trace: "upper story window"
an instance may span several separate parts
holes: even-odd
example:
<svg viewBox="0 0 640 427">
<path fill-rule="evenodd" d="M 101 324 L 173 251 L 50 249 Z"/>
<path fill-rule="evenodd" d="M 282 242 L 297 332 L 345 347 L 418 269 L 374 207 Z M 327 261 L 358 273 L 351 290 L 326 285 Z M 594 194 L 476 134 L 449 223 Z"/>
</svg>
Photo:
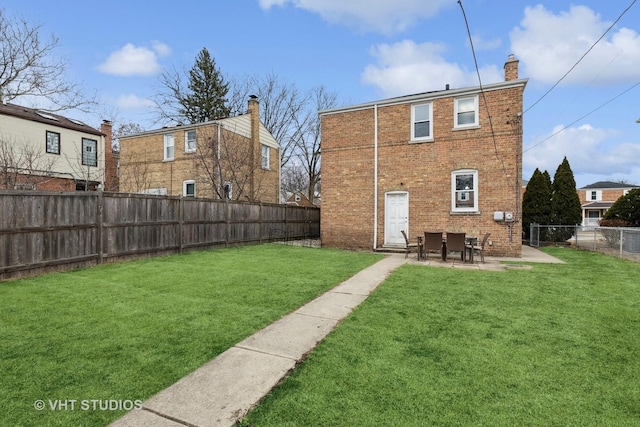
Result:
<svg viewBox="0 0 640 427">
<path fill-rule="evenodd" d="M 55 154 L 60 154 L 60 133 L 50 131 L 46 131 L 46 153 Z"/>
<path fill-rule="evenodd" d="M 97 141 L 92 139 L 82 138 L 82 165 L 97 166 Z"/>
<path fill-rule="evenodd" d="M 164 159 L 162 159 L 166 161 L 175 159 L 174 158 L 174 135 L 172 134 L 165 134 L 164 137 Z"/>
<path fill-rule="evenodd" d="M 429 103 L 412 105 L 412 117 L 411 140 L 414 141 L 424 141 L 433 139 L 432 132 L 432 104 Z"/>
<path fill-rule="evenodd" d="M 478 116 L 478 96 L 472 96 L 470 97 L 458 98 L 454 100 L 454 128 L 465 128 L 479 125 Z"/>
<path fill-rule="evenodd" d="M 195 197 L 196 192 L 195 185 L 195 181 L 193 180 L 186 180 L 184 181 L 183 182 L 183 196 L 186 197 Z"/>
<path fill-rule="evenodd" d="M 188 130 L 190 131 L 185 131 L 185 151 L 186 153 L 195 152 L 196 150 L 196 131 L 194 130 Z"/>
<path fill-rule="evenodd" d="M 587 192 L 587 196 L 589 201 L 598 201 L 602 200 L 602 195 L 600 190 L 588 190 Z"/>
<path fill-rule="evenodd" d="M 453 171 L 451 176 L 452 182 L 452 212 L 478 212 L 478 174 L 477 170 L 459 170 L 457 171 Z"/>
<path fill-rule="evenodd" d="M 263 169 L 269 169 L 270 167 L 270 150 L 268 146 L 264 145 L 261 146 L 262 152 L 262 158 L 261 165 Z"/>
</svg>

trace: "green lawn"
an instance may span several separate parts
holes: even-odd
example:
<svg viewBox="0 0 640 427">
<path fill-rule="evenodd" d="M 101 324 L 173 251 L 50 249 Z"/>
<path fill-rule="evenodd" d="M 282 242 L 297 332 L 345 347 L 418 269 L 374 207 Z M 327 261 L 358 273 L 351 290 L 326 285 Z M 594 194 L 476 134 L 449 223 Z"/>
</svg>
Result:
<svg viewBox="0 0 640 427">
<path fill-rule="evenodd" d="M 0 426 L 102 426 L 118 418 L 124 411 L 93 410 L 93 401 L 115 400 L 117 405 L 129 405 L 125 401 L 145 400 L 251 334 L 305 303 L 379 259 L 379 255 L 287 246 L 274 244 L 197 252 L 184 255 L 139 260 L 9 282 L 0 283 Z M 50 408 L 58 401 L 67 401 L 66 408 Z M 44 401 L 45 409 L 36 411 L 37 400 Z"/>
<path fill-rule="evenodd" d="M 640 426 L 640 264 L 603 255 L 563 248 L 547 248 L 546 252 L 565 260 L 567 264 L 534 264 L 531 270 L 516 269 L 504 272 L 470 271 L 407 265 L 397 270 L 377 290 L 310 354 L 309 358 L 242 423 L 253 426 L 618 426 Z"/>
</svg>

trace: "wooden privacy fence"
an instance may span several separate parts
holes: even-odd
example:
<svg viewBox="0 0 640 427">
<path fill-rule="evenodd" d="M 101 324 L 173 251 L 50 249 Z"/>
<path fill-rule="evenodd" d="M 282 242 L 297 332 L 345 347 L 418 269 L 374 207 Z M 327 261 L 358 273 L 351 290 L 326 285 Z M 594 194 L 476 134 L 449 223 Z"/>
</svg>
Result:
<svg viewBox="0 0 640 427">
<path fill-rule="evenodd" d="M 0 191 L 0 280 L 45 272 L 52 270 L 78 268 L 134 256 L 180 253 L 186 250 L 304 238 L 318 238 L 320 234 L 320 208 L 269 204 L 122 193 L 80 192 L 59 193 L 24 191 Z"/>
</svg>

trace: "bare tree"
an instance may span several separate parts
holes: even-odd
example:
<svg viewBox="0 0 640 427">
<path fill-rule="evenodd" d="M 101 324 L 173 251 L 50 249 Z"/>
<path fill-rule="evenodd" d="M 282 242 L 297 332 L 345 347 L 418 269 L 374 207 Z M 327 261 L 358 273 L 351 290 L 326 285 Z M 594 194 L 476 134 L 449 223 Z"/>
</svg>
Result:
<svg viewBox="0 0 640 427">
<path fill-rule="evenodd" d="M 302 115 L 296 115 L 295 118 L 296 131 L 294 135 L 294 154 L 295 160 L 283 175 L 292 176 L 301 175 L 300 171 L 294 169 L 302 169 L 305 180 L 298 183 L 304 183 L 308 186 L 304 188 L 299 188 L 294 191 L 301 191 L 306 188 L 309 200 L 313 201 L 316 192 L 319 188 L 321 177 L 321 123 L 318 115 L 318 111 L 332 108 L 336 106 L 337 95 L 332 92 L 328 92 L 324 86 L 318 86 L 310 92 L 309 98 L 312 102 Z"/>
<path fill-rule="evenodd" d="M 32 25 L 24 19 L 7 17 L 0 9 L 0 100 L 6 102 L 21 97 L 31 97 L 45 101 L 47 109 L 53 111 L 76 109 L 87 112 L 96 105 L 95 100 L 87 97 L 78 85 L 70 82 L 65 77 L 68 64 L 63 57 L 53 54 L 59 43 L 58 38 L 52 36 L 45 41 L 41 40 L 40 35 L 41 25 Z"/>
<path fill-rule="evenodd" d="M 121 123 L 113 133 L 113 139 L 112 143 L 113 147 L 110 147 L 119 151 L 120 146 L 119 141 L 121 137 L 135 134 L 144 132 L 144 128 L 140 125 L 133 122 Z M 107 149 L 107 147 L 104 148 Z"/>
<path fill-rule="evenodd" d="M 194 154 L 193 171 L 199 183 L 206 188 L 199 190 L 212 195 L 214 198 L 240 200 L 259 200 L 264 182 L 260 160 L 252 151 L 256 149 L 251 139 L 237 133 L 235 129 L 228 129 L 223 126 L 207 128 L 208 132 L 203 129 L 198 131 L 197 149 Z"/>
<path fill-rule="evenodd" d="M 33 144 L 26 142 L 24 144 L 18 143 L 14 140 L 0 135 L 0 188 L 12 189 L 20 187 L 35 189 L 37 185 L 51 179 L 56 162 L 54 158 L 46 156 L 41 149 L 36 148 Z"/>
<path fill-rule="evenodd" d="M 246 110 L 246 99 L 251 95 L 256 95 L 260 103 L 260 120 L 280 145 L 281 167 L 287 166 L 295 150 L 295 139 L 298 128 L 296 124 L 296 117 L 304 113 L 309 98 L 301 93 L 294 84 L 290 84 L 282 81 L 274 73 L 263 77 L 249 75 L 231 81 L 230 88 L 229 104 L 232 115 L 243 114 Z"/>
<path fill-rule="evenodd" d="M 149 164 L 153 162 L 148 160 L 149 153 L 145 152 L 143 153 L 137 153 L 123 157 L 122 160 L 121 170 L 122 172 L 119 178 L 121 188 L 130 192 L 143 193 L 148 191 L 151 185 L 151 176 Z"/>
</svg>

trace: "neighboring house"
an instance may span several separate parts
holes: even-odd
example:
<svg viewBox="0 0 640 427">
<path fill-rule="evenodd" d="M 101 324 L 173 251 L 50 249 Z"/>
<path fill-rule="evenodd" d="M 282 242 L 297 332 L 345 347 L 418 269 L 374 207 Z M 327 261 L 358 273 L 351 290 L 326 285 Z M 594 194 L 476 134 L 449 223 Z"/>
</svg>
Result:
<svg viewBox="0 0 640 427">
<path fill-rule="evenodd" d="M 322 133 L 322 179 L 323 191 L 321 227 L 323 245 L 346 248 L 377 249 L 387 247 L 404 246 L 403 229 L 412 239 L 426 231 L 466 232 L 469 236 L 481 237 L 487 232 L 491 233 L 488 252 L 494 255 L 520 256 L 522 239 L 520 231 L 522 178 L 522 117 L 523 93 L 528 79 L 518 79 L 518 61 L 510 56 L 504 67 L 506 81 L 478 87 L 444 90 L 394 98 L 354 106 L 321 111 Z"/>
<path fill-rule="evenodd" d="M 639 187 L 637 186 L 625 183 L 605 181 L 600 181 L 581 188 L 577 191 L 579 196 L 582 208 L 582 227 L 596 227 L 606 212 L 618 198 L 625 195 L 631 190 Z"/>
<path fill-rule="evenodd" d="M 114 161 L 111 152 L 111 122 L 104 121 L 100 130 L 90 127 L 82 122 L 49 112 L 8 103 L 0 103 L 0 189 L 16 189 L 74 191 L 94 190 L 113 186 L 113 182 L 105 178 L 105 165 Z"/>
<path fill-rule="evenodd" d="M 169 127 L 127 136 L 120 137 L 120 190 L 126 192 L 178 195 L 186 197 L 201 197 L 218 199 L 249 200 L 278 204 L 280 191 L 280 145 L 260 121 L 258 100 L 253 95 L 248 102 L 248 114 L 196 124 Z"/>
</svg>

